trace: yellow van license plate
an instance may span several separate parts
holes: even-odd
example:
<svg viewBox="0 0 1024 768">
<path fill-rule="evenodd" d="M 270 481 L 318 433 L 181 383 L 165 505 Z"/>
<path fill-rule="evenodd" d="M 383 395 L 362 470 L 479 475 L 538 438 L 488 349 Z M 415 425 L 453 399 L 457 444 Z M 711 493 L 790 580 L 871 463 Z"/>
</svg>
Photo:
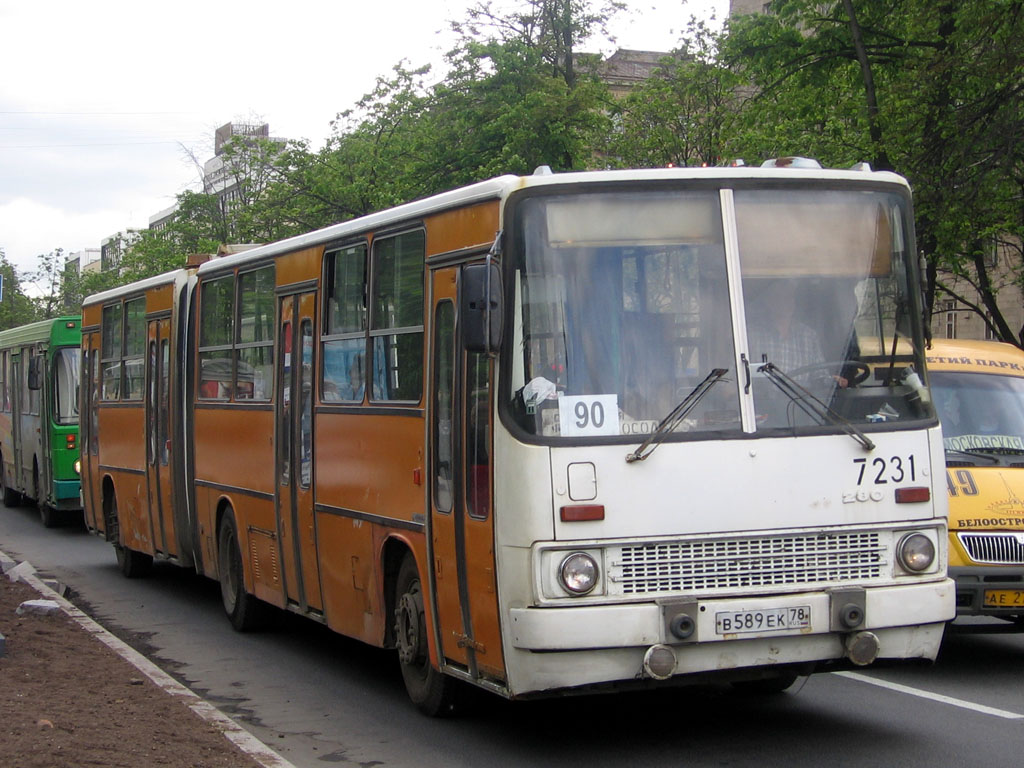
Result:
<svg viewBox="0 0 1024 768">
<path fill-rule="evenodd" d="M 1024 590 L 985 590 L 984 595 L 984 605 L 995 607 L 1015 607 L 1019 606 L 1024 607 Z"/>
</svg>

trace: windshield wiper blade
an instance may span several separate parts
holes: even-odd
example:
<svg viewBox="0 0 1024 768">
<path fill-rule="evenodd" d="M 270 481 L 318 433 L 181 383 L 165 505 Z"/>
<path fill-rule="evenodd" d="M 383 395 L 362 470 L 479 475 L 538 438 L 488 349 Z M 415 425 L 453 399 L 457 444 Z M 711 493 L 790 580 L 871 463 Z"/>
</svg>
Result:
<svg viewBox="0 0 1024 768">
<path fill-rule="evenodd" d="M 697 404 L 711 388 L 715 384 L 727 373 L 727 369 L 717 368 L 712 370 L 706 378 L 687 394 L 685 398 L 666 415 L 648 437 L 637 449 L 626 456 L 627 464 L 646 459 L 656 448 L 660 441 L 656 439 L 673 430 Z"/>
<path fill-rule="evenodd" d="M 973 461 L 975 459 L 980 458 L 988 460 L 994 464 L 999 464 L 999 457 L 983 452 L 976 452 L 972 449 L 966 450 L 961 449 L 945 448 L 945 454 L 947 457 L 953 454 L 963 456 Z"/>
<path fill-rule="evenodd" d="M 864 433 L 787 375 L 771 362 L 766 362 L 756 370 L 765 374 L 776 387 L 811 418 L 816 418 L 819 423 L 827 422 L 839 427 L 867 451 L 873 450 L 876 446 Z"/>
</svg>

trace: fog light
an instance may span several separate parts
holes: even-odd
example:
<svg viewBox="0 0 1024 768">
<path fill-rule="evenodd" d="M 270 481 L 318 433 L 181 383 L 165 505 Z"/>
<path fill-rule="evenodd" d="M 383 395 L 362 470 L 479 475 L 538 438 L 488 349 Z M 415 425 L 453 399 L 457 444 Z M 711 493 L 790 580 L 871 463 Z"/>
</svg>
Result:
<svg viewBox="0 0 1024 768">
<path fill-rule="evenodd" d="M 934 543 L 924 534 L 918 532 L 905 535 L 897 546 L 897 557 L 902 567 L 911 572 L 923 572 L 933 564 L 936 552 Z"/>
<path fill-rule="evenodd" d="M 880 643 L 876 635 L 870 632 L 862 631 L 848 637 L 845 644 L 847 656 L 855 665 L 864 666 L 872 663 L 877 657 L 880 647 Z"/>
<path fill-rule="evenodd" d="M 659 644 L 650 647 L 646 652 L 643 661 L 643 669 L 646 675 L 659 680 L 664 680 L 671 677 L 676 667 L 677 661 L 674 651 L 670 646 Z"/>
<path fill-rule="evenodd" d="M 598 567 L 593 557 L 586 553 L 578 552 L 570 555 L 563 560 L 559 572 L 561 583 L 566 590 L 577 595 L 584 595 L 593 590 L 598 580 Z"/>
</svg>

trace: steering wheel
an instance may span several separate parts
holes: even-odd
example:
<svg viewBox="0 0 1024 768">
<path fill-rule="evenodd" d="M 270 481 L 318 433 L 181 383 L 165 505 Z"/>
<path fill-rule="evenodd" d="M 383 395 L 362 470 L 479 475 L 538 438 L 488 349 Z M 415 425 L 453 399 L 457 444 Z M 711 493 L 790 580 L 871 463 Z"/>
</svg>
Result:
<svg viewBox="0 0 1024 768">
<path fill-rule="evenodd" d="M 786 373 L 792 378 L 807 376 L 817 372 L 827 372 L 833 375 L 835 371 L 843 371 L 850 368 L 854 369 L 852 375 L 848 376 L 848 386 L 855 386 L 866 380 L 870 375 L 871 371 L 867 364 L 857 360 L 844 360 L 840 361 L 818 363 L 800 367 Z"/>
</svg>

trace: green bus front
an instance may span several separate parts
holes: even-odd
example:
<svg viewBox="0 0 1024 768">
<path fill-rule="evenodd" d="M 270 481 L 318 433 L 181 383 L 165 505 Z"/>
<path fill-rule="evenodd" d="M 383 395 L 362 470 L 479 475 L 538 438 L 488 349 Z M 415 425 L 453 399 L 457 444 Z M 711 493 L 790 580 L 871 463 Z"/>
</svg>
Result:
<svg viewBox="0 0 1024 768">
<path fill-rule="evenodd" d="M 81 322 L 79 318 L 62 318 L 54 323 L 47 358 L 48 380 L 45 385 L 48 391 L 48 444 L 51 473 L 49 492 L 51 507 L 60 510 L 81 510 L 79 450 L 79 419 L 78 396 L 79 391 Z"/>
</svg>

